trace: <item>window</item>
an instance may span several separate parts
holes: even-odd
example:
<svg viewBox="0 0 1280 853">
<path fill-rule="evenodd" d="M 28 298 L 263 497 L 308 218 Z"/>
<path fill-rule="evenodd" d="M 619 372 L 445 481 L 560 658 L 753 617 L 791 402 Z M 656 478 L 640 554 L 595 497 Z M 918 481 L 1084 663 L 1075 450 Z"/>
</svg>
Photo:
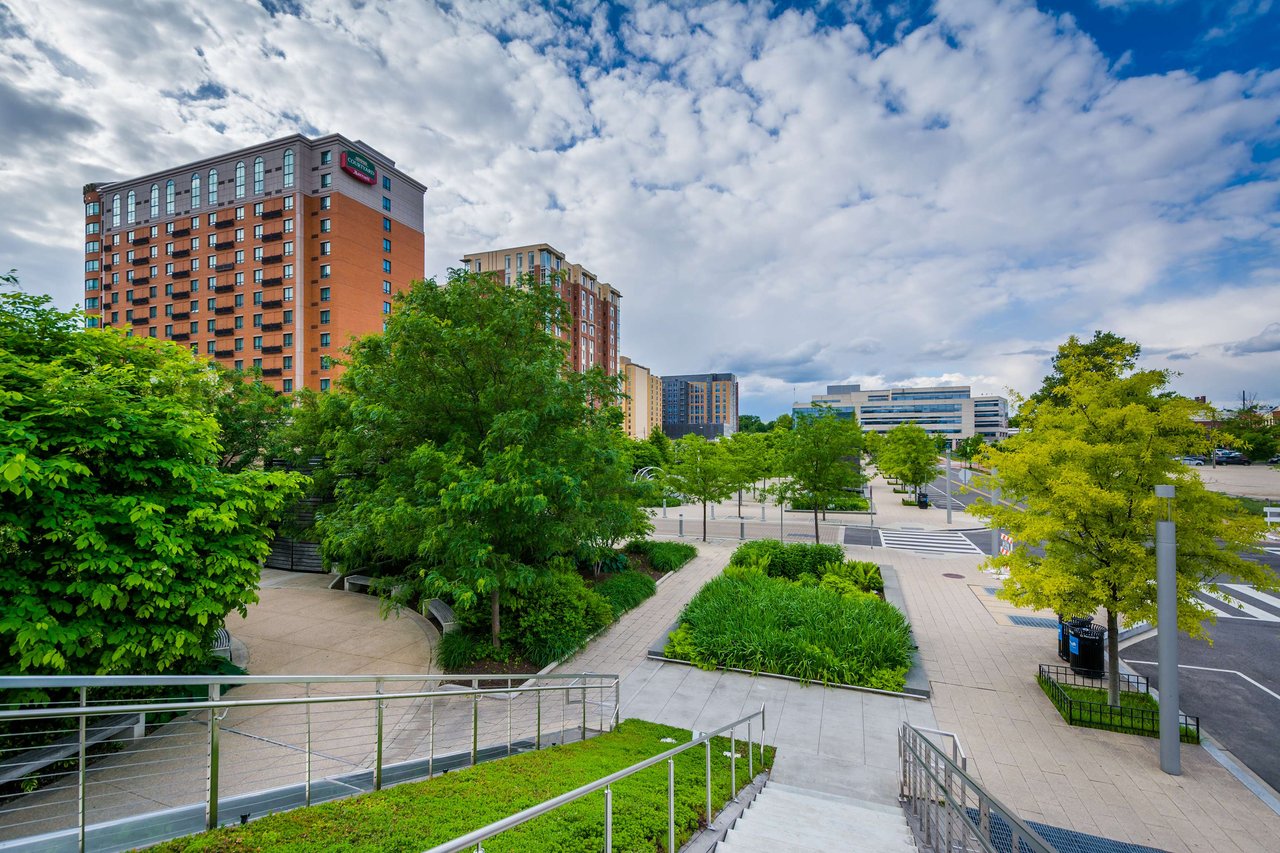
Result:
<svg viewBox="0 0 1280 853">
<path fill-rule="evenodd" d="M 391 187 L 391 182 L 389 176 L 384 175 L 382 178 L 382 188 L 387 191 L 390 191 Z"/>
<path fill-rule="evenodd" d="M 165 274 L 168 276 L 172 276 L 175 268 L 173 262 L 165 263 Z"/>
<path fill-rule="evenodd" d="M 291 189 L 294 185 L 295 168 L 294 159 L 294 153 L 292 149 L 287 149 L 283 155 L 283 186 Z"/>
<path fill-rule="evenodd" d="M 100 301 L 99 297 L 85 297 L 84 304 L 85 309 L 96 309 L 100 307 Z"/>
<path fill-rule="evenodd" d="M 254 368 L 262 368 L 262 358 L 254 358 L 252 362 Z"/>
<path fill-rule="evenodd" d="M 190 208 L 198 208 L 201 203 L 201 178 L 199 174 L 195 173 L 191 177 Z"/>
<path fill-rule="evenodd" d="M 290 211 L 294 209 L 294 197 L 291 195 L 285 197 L 283 203 L 283 209 L 286 211 Z"/>
<path fill-rule="evenodd" d="M 264 251 L 263 247 L 255 247 L 253 251 L 253 257 L 256 262 L 261 262 L 264 256 Z"/>
<path fill-rule="evenodd" d="M 238 161 L 235 167 L 234 196 L 238 200 L 245 196 L 245 179 L 246 175 L 244 161 Z"/>
<path fill-rule="evenodd" d="M 239 287 L 243 286 L 245 281 L 243 272 L 235 272 L 234 282 L 235 286 Z"/>
<path fill-rule="evenodd" d="M 101 249 L 101 245 L 99 241 L 93 240 L 95 241 L 87 241 L 85 245 L 85 254 L 94 253 L 100 253 Z"/>
<path fill-rule="evenodd" d="M 320 256 L 327 256 L 331 254 L 331 243 L 328 241 L 322 241 L 320 244 Z"/>
<path fill-rule="evenodd" d="M 245 206 L 239 206 L 235 208 L 235 220 L 245 220 Z M 240 233 L 242 234 L 242 230 Z"/>
<path fill-rule="evenodd" d="M 237 358 L 234 362 L 234 370 L 239 371 L 243 371 L 243 360 Z"/>
<path fill-rule="evenodd" d="M 117 323 L 119 320 L 119 315 L 118 311 L 113 311 L 111 314 L 111 323 Z"/>
<path fill-rule="evenodd" d="M 133 224 L 136 220 L 136 191 L 130 190 L 127 195 L 126 219 L 128 224 Z"/>
<path fill-rule="evenodd" d="M 254 336 L 252 339 L 252 348 L 255 350 L 261 350 L 262 346 L 262 336 Z"/>
<path fill-rule="evenodd" d="M 383 314 L 386 315 L 391 313 L 391 307 L 392 307 L 390 302 L 383 302 Z"/>
<path fill-rule="evenodd" d="M 382 227 L 385 232 L 391 232 L 391 220 L 386 217 L 382 217 Z"/>
<path fill-rule="evenodd" d="M 233 346 L 234 351 L 243 351 L 243 346 L 244 342 L 243 338 L 235 338 Z M 241 318 L 237 318 L 238 321 Z"/>
<path fill-rule="evenodd" d="M 158 229 L 156 225 L 151 225 L 149 231 L 149 236 L 154 239 L 158 236 Z"/>
<path fill-rule="evenodd" d="M 99 202 L 91 202 L 86 204 L 85 209 L 85 213 L 86 217 L 95 217 L 100 215 L 101 211 L 101 207 Z"/>
<path fill-rule="evenodd" d="M 213 354 L 215 350 L 215 342 L 211 340 L 207 342 L 206 349 L 208 354 Z"/>
<path fill-rule="evenodd" d="M 263 293 L 260 291 L 255 291 L 253 294 L 253 303 L 255 306 L 263 304 Z"/>
<path fill-rule="evenodd" d="M 189 334 L 198 334 L 198 322 L 192 321 L 189 325 Z"/>
<path fill-rule="evenodd" d="M 331 380 L 328 378 L 321 378 L 319 385 L 321 391 L 329 391 L 331 386 Z"/>
<path fill-rule="evenodd" d="M 259 202 L 254 204 L 253 209 L 254 216 L 261 217 L 263 213 L 265 208 L 263 202 Z"/>
<path fill-rule="evenodd" d="M 288 279 L 292 279 L 294 275 L 294 264 L 285 264 L 283 267 L 282 277 Z"/>
<path fill-rule="evenodd" d="M 207 300 L 207 305 L 208 309 L 212 311 L 216 308 L 216 297 L 209 297 Z"/>
<path fill-rule="evenodd" d="M 254 159 L 254 194 L 261 194 L 264 190 L 264 159 L 260 156 Z"/>
<path fill-rule="evenodd" d="M 85 261 L 85 273 L 94 272 L 98 272 L 100 268 L 100 260 L 94 259 Z"/>
<path fill-rule="evenodd" d="M 211 333 L 215 331 L 216 327 L 216 323 L 215 319 L 209 319 L 207 322 L 207 331 Z"/>
<path fill-rule="evenodd" d="M 388 259 L 384 259 L 382 263 L 383 273 L 391 273 L 391 261 Z"/>
<path fill-rule="evenodd" d="M 329 188 L 332 184 L 332 173 L 322 173 L 320 176 L 320 188 Z"/>
<path fill-rule="evenodd" d="M 153 319 L 157 317 L 158 313 L 158 307 L 153 305 L 149 307 L 148 317 Z"/>
<path fill-rule="evenodd" d="M 320 369 L 325 370 L 329 370 L 331 367 L 331 360 L 330 356 L 325 355 L 320 357 Z"/>
<path fill-rule="evenodd" d="M 175 212 L 175 190 L 176 186 L 174 181 L 171 179 L 166 182 L 165 195 L 166 215 L 173 215 Z"/>
<path fill-rule="evenodd" d="M 325 302 L 330 301 L 331 293 L 331 287 L 320 287 L 320 301 Z"/>
<path fill-rule="evenodd" d="M 320 198 L 320 210 L 329 210 L 331 206 L 331 196 L 324 196 Z"/>
<path fill-rule="evenodd" d="M 261 328 L 263 321 L 263 314 L 253 314 L 253 328 Z"/>
<path fill-rule="evenodd" d="M 390 281 L 383 280 L 383 294 L 390 294 L 392 291 L 392 286 Z"/>
<path fill-rule="evenodd" d="M 234 295 L 234 307 L 238 308 L 242 308 L 244 305 L 244 293 L 239 293 Z"/>
<path fill-rule="evenodd" d="M 191 300 L 189 307 L 189 312 L 193 314 L 195 313 L 199 313 L 199 300 Z"/>
<path fill-rule="evenodd" d="M 120 227 L 121 221 L 121 199 L 119 194 L 114 194 L 112 201 L 112 227 L 116 228 Z"/>
<path fill-rule="evenodd" d="M 198 258 L 192 258 L 190 262 L 190 270 L 194 272 L 200 270 L 200 262 Z"/>
<path fill-rule="evenodd" d="M 94 278 L 85 280 L 85 290 L 90 291 L 95 291 L 99 290 L 100 284 L 100 280 L 97 278 Z"/>
<path fill-rule="evenodd" d="M 125 313 L 125 320 L 130 322 L 133 318 L 133 309 L 127 309 Z"/>
<path fill-rule="evenodd" d="M 294 287 L 284 287 L 282 295 L 282 301 L 292 301 L 294 296 Z"/>
<path fill-rule="evenodd" d="M 282 248 L 282 254 L 285 256 L 292 256 L 294 253 L 294 241 L 284 241 Z"/>
<path fill-rule="evenodd" d="M 286 333 L 283 335 L 282 346 L 289 347 L 293 345 L 293 333 Z"/>
<path fill-rule="evenodd" d="M 159 217 L 159 208 L 160 196 L 158 184 L 152 184 L 150 190 L 149 216 L 154 219 Z"/>
<path fill-rule="evenodd" d="M 391 252 L 391 243 L 390 239 L 383 238 L 383 252 Z"/>
<path fill-rule="evenodd" d="M 391 211 L 391 201 L 389 197 L 383 196 L 382 199 L 382 209 L 386 211 Z"/>
<path fill-rule="evenodd" d="M 211 206 L 218 204 L 218 174 L 216 169 L 211 169 L 208 174 L 208 185 L 207 189 L 208 203 Z"/>
<path fill-rule="evenodd" d="M 165 251 L 167 255 L 172 255 L 174 250 L 174 243 L 170 241 L 165 243 Z M 132 255 L 132 251 L 128 254 Z"/>
<path fill-rule="evenodd" d="M 282 390 L 287 393 L 292 392 L 293 388 L 293 379 L 284 379 L 282 382 Z"/>
<path fill-rule="evenodd" d="M 86 223 L 85 235 L 96 235 L 100 233 L 100 223 L 95 221 Z"/>
<path fill-rule="evenodd" d="M 237 242 L 242 242 L 244 239 L 245 232 L 243 228 L 237 228 L 234 232 L 234 240 Z"/>
<path fill-rule="evenodd" d="M 331 277 L 331 265 L 327 264 L 321 264 L 320 267 L 320 278 L 324 279 Z"/>
<path fill-rule="evenodd" d="M 217 266 L 217 259 L 216 255 L 208 255 L 207 258 L 207 264 L 208 268 L 212 269 Z"/>
<path fill-rule="evenodd" d="M 282 314 L 282 322 L 285 324 L 291 324 L 293 321 L 293 310 L 285 310 Z"/>
<path fill-rule="evenodd" d="M 330 347 L 330 333 L 325 332 L 320 335 L 320 347 Z"/>
<path fill-rule="evenodd" d="M 208 216 L 208 224 L 211 226 L 215 225 L 217 221 L 217 213 L 209 213 Z"/>
<path fill-rule="evenodd" d="M 236 250 L 234 256 L 234 262 L 237 264 L 244 264 L 245 254 L 243 250 Z"/>
<path fill-rule="evenodd" d="M 282 360 L 283 364 L 282 363 L 282 368 L 288 370 L 293 368 L 293 356 L 284 356 Z"/>
<path fill-rule="evenodd" d="M 330 310 L 321 310 L 320 313 L 320 324 L 325 325 L 329 324 L 330 320 Z"/>
<path fill-rule="evenodd" d="M 330 165 L 332 162 L 332 153 L 329 149 L 321 152 L 320 157 L 320 165 Z"/>
<path fill-rule="evenodd" d="M 283 222 L 283 233 L 293 233 L 294 229 L 294 223 L 292 219 L 288 219 Z"/>
<path fill-rule="evenodd" d="M 320 233 L 329 233 L 331 230 L 331 220 L 327 218 L 320 220 Z"/>
<path fill-rule="evenodd" d="M 264 278 L 264 271 L 261 269 L 255 269 L 253 272 L 253 280 L 256 285 L 262 282 Z"/>
</svg>

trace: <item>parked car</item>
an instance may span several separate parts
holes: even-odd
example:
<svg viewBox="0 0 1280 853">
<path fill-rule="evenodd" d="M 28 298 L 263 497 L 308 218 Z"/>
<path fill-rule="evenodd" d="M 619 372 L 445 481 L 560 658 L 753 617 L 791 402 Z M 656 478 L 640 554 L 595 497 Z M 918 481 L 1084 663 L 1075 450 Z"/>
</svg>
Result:
<svg viewBox="0 0 1280 853">
<path fill-rule="evenodd" d="M 1174 457 L 1174 461 L 1177 461 L 1189 466 L 1196 467 L 1204 466 L 1205 462 L 1204 457 L 1192 456 L 1183 456 L 1181 457 Z"/>
<path fill-rule="evenodd" d="M 1251 465 L 1252 461 L 1242 454 L 1237 451 L 1226 451 L 1220 450 L 1214 452 L 1214 460 L 1216 464 L 1223 465 Z"/>
<path fill-rule="evenodd" d="M 1280 455 L 1275 455 L 1268 460 L 1268 464 L 1275 465 L 1280 464 Z"/>
</svg>

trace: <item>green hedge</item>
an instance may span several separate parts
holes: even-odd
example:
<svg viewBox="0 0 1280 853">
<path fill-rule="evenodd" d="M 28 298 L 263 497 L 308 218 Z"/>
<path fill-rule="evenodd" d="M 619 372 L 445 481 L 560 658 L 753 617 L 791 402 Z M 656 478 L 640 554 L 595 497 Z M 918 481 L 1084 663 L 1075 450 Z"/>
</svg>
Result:
<svg viewBox="0 0 1280 853">
<path fill-rule="evenodd" d="M 855 590 L 850 595 L 824 586 L 808 586 L 764 575 L 757 564 L 733 566 L 704 586 L 683 610 L 678 627 L 668 639 L 666 656 L 689 661 L 703 668 L 727 667 L 786 675 L 806 680 L 900 691 L 904 686 L 913 647 L 910 627 L 900 610 L 874 596 Z"/>
<path fill-rule="evenodd" d="M 645 555 L 653 569 L 664 572 L 677 570 L 697 556 L 697 550 L 694 546 L 684 543 L 649 540 L 633 540 L 626 545 L 626 553 Z"/>
<path fill-rule="evenodd" d="M 613 575 L 596 585 L 595 592 L 604 598 L 612 607 L 615 620 L 627 611 L 637 606 L 656 592 L 656 582 L 648 575 L 632 570 L 628 570 Z"/>
<path fill-rule="evenodd" d="M 762 539 L 745 543 L 736 549 L 730 559 L 730 565 L 739 565 L 768 560 L 768 575 L 796 581 L 801 574 L 808 573 L 820 577 L 826 564 L 843 562 L 845 555 L 841 546 L 827 544 L 783 543 L 777 540 Z"/>
<path fill-rule="evenodd" d="M 229 827 L 167 842 L 150 849 L 170 853 L 178 851 L 271 851 L 340 850 L 350 853 L 415 853 L 445 842 L 667 750 L 675 743 L 688 742 L 690 731 L 632 719 L 621 723 L 616 730 L 588 740 L 515 756 L 380 791 L 264 817 L 243 826 Z M 486 851 L 597 851 L 603 847 L 603 792 L 586 797 L 484 842 Z M 613 785 L 613 841 L 616 850 L 665 850 L 667 826 L 667 767 L 665 762 Z M 675 757 L 675 810 L 677 845 L 682 845 L 699 830 L 705 804 L 705 750 L 699 746 Z M 716 738 L 711 748 L 713 801 L 723 805 L 730 797 L 729 739 Z M 737 769 L 738 790 L 750 782 L 745 744 L 739 739 Z M 755 768 L 762 769 L 772 763 L 774 749 L 768 746 L 762 758 L 757 748 Z"/>
<path fill-rule="evenodd" d="M 868 499 L 853 495 L 846 495 L 831 499 L 827 503 L 825 509 L 829 511 L 848 511 L 857 512 L 866 511 L 869 507 Z M 798 497 L 791 501 L 790 508 L 796 510 L 812 511 L 815 502 L 811 498 L 805 497 Z"/>
</svg>

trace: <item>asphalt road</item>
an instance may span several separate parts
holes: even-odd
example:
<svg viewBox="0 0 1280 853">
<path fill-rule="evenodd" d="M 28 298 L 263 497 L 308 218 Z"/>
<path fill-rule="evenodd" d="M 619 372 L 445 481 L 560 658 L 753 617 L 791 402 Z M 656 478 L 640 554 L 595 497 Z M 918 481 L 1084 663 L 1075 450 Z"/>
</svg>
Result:
<svg viewBox="0 0 1280 853">
<path fill-rule="evenodd" d="M 1183 711 L 1200 717 L 1202 728 L 1273 788 L 1280 791 L 1280 621 L 1242 618 L 1221 618 L 1208 629 L 1214 645 L 1179 635 L 1179 676 L 1180 704 Z M 1153 686 L 1158 687 L 1156 636 L 1123 648 L 1121 657 L 1139 673 L 1150 678 Z M 1273 596 L 1274 605 L 1259 599 L 1249 599 L 1260 610 L 1280 617 L 1280 597 Z"/>
</svg>

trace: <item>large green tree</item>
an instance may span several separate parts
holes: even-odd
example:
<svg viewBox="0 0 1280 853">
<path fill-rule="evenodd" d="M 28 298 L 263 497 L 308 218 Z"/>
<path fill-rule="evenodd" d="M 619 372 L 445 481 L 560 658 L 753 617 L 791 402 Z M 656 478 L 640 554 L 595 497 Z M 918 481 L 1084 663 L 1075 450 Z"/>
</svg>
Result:
<svg viewBox="0 0 1280 853">
<path fill-rule="evenodd" d="M 801 417 L 779 447 L 779 474 L 787 479 L 779 487 L 787 495 L 805 495 L 812 499 L 815 543 L 820 541 L 819 516 L 829 501 L 849 490 L 859 487 L 865 482 L 859 463 L 862 445 L 862 433 L 855 418 L 843 419 L 828 410 L 818 415 Z"/>
<path fill-rule="evenodd" d="M 887 477 L 899 480 L 916 491 L 931 482 L 937 477 L 939 451 L 933 438 L 920 426 L 912 422 L 900 424 L 885 434 L 879 442 L 876 456 L 878 469 Z"/>
<path fill-rule="evenodd" d="M 712 442 L 699 435 L 690 433 L 673 442 L 673 460 L 664 473 L 663 482 L 668 490 L 701 504 L 703 522 L 702 539 L 707 541 L 707 507 L 710 502 L 723 500 L 731 495 L 740 482 L 740 471 L 721 442 Z"/>
<path fill-rule="evenodd" d="M 211 387 L 215 414 L 221 434 L 219 466 L 227 471 L 238 471 L 262 462 L 264 453 L 276 433 L 280 430 L 289 409 L 288 400 L 262 381 L 261 370 L 255 370 L 248 373 L 232 371 L 215 364 L 210 366 L 217 380 Z"/>
<path fill-rule="evenodd" d="M 0 293 L 0 674 L 33 673 L 111 674 L 189 671 L 206 662 L 214 633 L 231 610 L 244 611 L 256 598 L 260 561 L 269 552 L 270 525 L 298 495 L 302 478 L 292 474 L 220 470 L 224 453 L 210 389 L 218 380 L 185 347 L 148 338 L 130 338 L 115 330 L 81 330 L 82 315 L 54 311 L 47 297 Z"/>
<path fill-rule="evenodd" d="M 1064 369 L 1065 362 L 1070 361 L 1076 374 L 1085 371 L 1114 378 L 1135 367 L 1141 351 L 1139 346 L 1112 332 L 1096 330 L 1089 341 L 1082 341 L 1074 336 L 1058 350 L 1051 362 L 1052 372 L 1043 379 L 1041 388 L 1030 396 L 1029 402 L 1036 403 L 1051 399 L 1058 389 L 1066 383 L 1067 375 Z M 1019 411 L 1017 418 L 1019 427 L 1023 422 L 1026 413 Z"/>
<path fill-rule="evenodd" d="M 1205 433 L 1192 419 L 1204 406 L 1167 392 L 1168 372 L 1135 369 L 1138 345 L 1121 340 L 1107 344 L 1105 363 L 1095 349 L 1072 338 L 1060 348 L 1055 364 L 1063 379 L 1044 400 L 1028 401 L 1024 411 L 1032 427 L 979 454 L 988 469 L 998 469 L 998 483 L 979 477 L 979 485 L 1000 485 L 1006 503 L 977 502 L 968 511 L 1008 530 L 1018 545 L 1010 555 L 991 557 L 987 563 L 1010 571 L 999 596 L 1018 605 L 1049 609 L 1070 616 L 1107 612 L 1109 701 L 1118 704 L 1118 620 L 1156 622 L 1154 527 L 1165 502 L 1153 496 L 1156 485 L 1176 486 L 1173 514 L 1177 527 L 1178 624 L 1158 627 L 1203 636 L 1202 622 L 1214 614 L 1193 595 L 1223 574 L 1268 589 L 1277 583 L 1267 568 L 1239 556 L 1261 538 L 1263 521 L 1245 514 L 1231 498 L 1205 489 L 1197 475 L 1173 460 L 1175 454 L 1206 445 Z"/>
<path fill-rule="evenodd" d="M 318 442 L 326 450 L 336 483 L 335 504 L 318 522 L 326 555 L 347 567 L 383 576 L 407 595 L 449 595 L 463 609 L 488 600 L 492 642 L 500 647 L 503 596 L 514 596 L 556 565 L 569 562 L 582 544 L 628 535 L 612 522 L 625 514 L 644 530 L 640 511 L 624 512 L 635 496 L 615 436 L 620 421 L 618 381 L 597 370 L 582 375 L 567 369 L 567 345 L 549 332 L 569 322 L 564 302 L 549 284 L 526 277 L 511 288 L 488 276 L 453 270 L 445 286 L 428 279 L 399 296 L 385 333 L 355 341 L 334 402 L 323 407 L 326 437 Z M 601 513 L 614 526 L 602 533 Z"/>
</svg>

